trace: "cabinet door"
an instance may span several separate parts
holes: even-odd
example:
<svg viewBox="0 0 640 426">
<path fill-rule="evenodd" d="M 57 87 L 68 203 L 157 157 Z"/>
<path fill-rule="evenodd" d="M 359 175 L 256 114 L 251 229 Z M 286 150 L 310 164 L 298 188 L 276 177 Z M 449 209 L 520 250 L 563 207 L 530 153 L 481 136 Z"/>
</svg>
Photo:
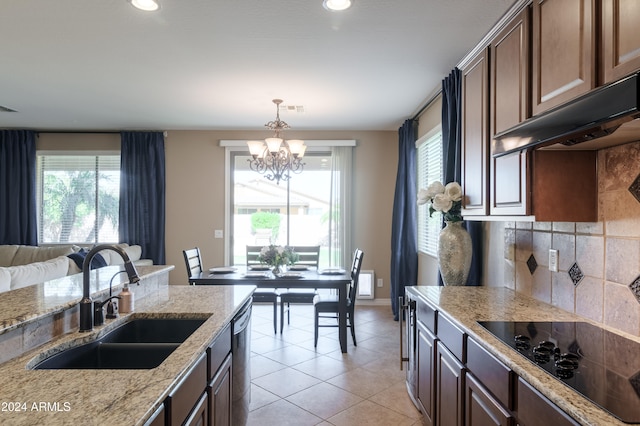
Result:
<svg viewBox="0 0 640 426">
<path fill-rule="evenodd" d="M 466 403 L 465 410 L 465 426 L 509 426 L 513 424 L 513 416 L 495 399 L 490 394 L 473 375 L 467 372 L 465 376 L 465 399 Z"/>
<path fill-rule="evenodd" d="M 531 210 L 530 204 L 530 193 L 528 189 L 530 181 L 529 173 L 528 152 L 521 151 L 491 159 L 491 174 L 490 178 L 491 206 L 491 215 L 529 215 Z"/>
<path fill-rule="evenodd" d="M 464 419 L 463 415 L 464 401 L 464 367 L 452 353 L 442 344 L 438 341 L 436 345 L 436 406 L 435 410 L 436 414 L 436 424 L 439 426 L 458 426 L 463 425 Z"/>
<path fill-rule="evenodd" d="M 232 398 L 232 357 L 230 353 L 222 364 L 209 385 L 209 413 L 211 426 L 231 426 Z"/>
<path fill-rule="evenodd" d="M 580 424 L 572 419 L 544 396 L 521 378 L 518 378 L 517 389 L 517 419 L 519 424 L 530 426 L 576 426 Z"/>
<path fill-rule="evenodd" d="M 461 184 L 463 193 L 462 214 L 466 216 L 483 216 L 487 214 L 487 171 L 488 149 L 488 52 L 486 48 L 474 58 L 469 65 L 462 70 L 462 175 Z"/>
<path fill-rule="evenodd" d="M 640 69 L 640 32 L 637 27 L 640 20 L 640 2 L 636 0 L 602 0 L 602 42 L 600 63 L 601 69 L 601 83 L 603 84 L 615 81 L 622 77 Z"/>
<path fill-rule="evenodd" d="M 435 336 L 426 328 L 422 324 L 418 323 L 417 334 L 418 332 L 418 354 L 417 356 L 418 364 L 417 368 L 418 372 L 418 400 L 423 417 L 423 424 L 429 426 L 433 426 L 435 418 L 435 372 L 434 368 L 435 352 Z"/>
<path fill-rule="evenodd" d="M 204 393 L 198 401 L 198 402 L 194 408 L 193 411 L 184 423 L 184 426 L 208 426 L 208 406 L 207 402 L 208 400 L 207 393 Z"/>
<path fill-rule="evenodd" d="M 533 38 L 532 113 L 536 115 L 588 91 L 595 87 L 595 31 L 593 31 L 595 9 L 594 4 L 595 0 L 533 0 Z"/>
<path fill-rule="evenodd" d="M 490 118 L 491 124 L 490 129 L 492 137 L 496 134 L 504 131 L 520 123 L 530 116 L 530 83 L 529 72 L 530 32 L 529 27 L 530 15 L 529 8 L 525 8 L 522 12 L 511 21 L 507 25 L 495 38 L 490 45 L 491 59 L 491 82 L 490 86 L 491 96 L 490 101 L 491 111 Z"/>
</svg>

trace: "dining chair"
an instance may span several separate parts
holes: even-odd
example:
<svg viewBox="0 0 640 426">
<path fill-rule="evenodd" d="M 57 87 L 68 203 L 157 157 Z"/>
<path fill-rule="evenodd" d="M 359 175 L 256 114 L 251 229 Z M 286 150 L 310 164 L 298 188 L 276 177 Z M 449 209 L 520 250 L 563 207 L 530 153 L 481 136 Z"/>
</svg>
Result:
<svg viewBox="0 0 640 426">
<path fill-rule="evenodd" d="M 335 320 L 338 319 L 339 307 L 339 299 L 337 295 L 323 296 L 325 295 L 319 295 L 314 298 L 314 347 L 317 346 L 319 327 L 338 327 L 338 324 L 320 324 L 320 319 L 330 318 Z M 355 333 L 354 312 L 359 276 L 364 255 L 363 250 L 355 249 L 351 269 L 351 281 L 348 285 L 349 287 L 346 301 L 347 325 L 350 329 L 354 345 L 357 346 Z M 323 314 L 331 314 L 329 315 L 321 315 Z"/>
<path fill-rule="evenodd" d="M 284 313 L 287 312 L 287 324 L 290 324 L 290 303 L 309 304 L 313 303 L 314 298 L 318 293 L 316 289 L 287 289 L 280 292 L 280 332 L 283 333 Z M 299 258 L 295 265 L 301 265 L 307 267 L 313 267 L 317 270 L 319 265 L 320 245 L 315 246 L 291 246 L 294 252 L 298 254 Z"/>
<path fill-rule="evenodd" d="M 189 284 L 193 284 L 190 278 L 201 273 L 202 271 L 202 260 L 200 251 L 198 247 L 191 249 L 183 250 L 183 254 L 187 271 Z"/>
<path fill-rule="evenodd" d="M 278 293 L 276 288 L 257 288 L 253 294 L 253 302 L 264 303 L 273 303 L 273 319 L 274 333 L 277 333 L 277 319 Z M 260 265 L 260 261 L 258 259 L 262 246 L 252 246 L 246 245 L 246 260 L 247 270 L 252 265 Z"/>
</svg>

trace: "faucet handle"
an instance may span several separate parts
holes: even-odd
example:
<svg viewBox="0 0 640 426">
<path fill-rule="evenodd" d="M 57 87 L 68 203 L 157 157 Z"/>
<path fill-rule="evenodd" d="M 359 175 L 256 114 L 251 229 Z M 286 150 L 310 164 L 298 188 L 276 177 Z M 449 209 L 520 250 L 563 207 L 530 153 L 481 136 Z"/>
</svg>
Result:
<svg viewBox="0 0 640 426">
<path fill-rule="evenodd" d="M 100 326 L 104 324 L 104 317 L 103 308 L 104 302 L 96 301 L 93 303 L 94 311 L 94 318 L 93 325 L 96 326 Z"/>
</svg>

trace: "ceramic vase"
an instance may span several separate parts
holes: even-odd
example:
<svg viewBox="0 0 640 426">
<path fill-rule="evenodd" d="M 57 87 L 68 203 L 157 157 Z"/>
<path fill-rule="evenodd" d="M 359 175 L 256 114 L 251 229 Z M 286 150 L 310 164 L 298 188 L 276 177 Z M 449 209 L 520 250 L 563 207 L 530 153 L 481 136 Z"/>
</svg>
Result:
<svg viewBox="0 0 640 426">
<path fill-rule="evenodd" d="M 445 222 L 446 226 L 441 231 L 439 235 L 438 248 L 438 262 L 441 275 L 445 286 L 465 286 L 470 271 L 472 252 L 472 245 L 470 236 L 466 229 L 462 227 L 462 222 Z"/>
</svg>

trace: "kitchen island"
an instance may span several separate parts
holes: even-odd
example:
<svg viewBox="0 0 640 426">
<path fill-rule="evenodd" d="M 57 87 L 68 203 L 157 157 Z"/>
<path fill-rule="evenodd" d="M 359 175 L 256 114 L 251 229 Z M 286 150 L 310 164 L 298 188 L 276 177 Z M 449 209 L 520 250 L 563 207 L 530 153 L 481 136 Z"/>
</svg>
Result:
<svg viewBox="0 0 640 426">
<path fill-rule="evenodd" d="M 132 287 L 135 294 L 142 293 L 145 285 L 153 289 L 141 298 L 136 297 L 133 313 L 121 315 L 90 332 L 80 333 L 77 327 L 77 304 L 82 293 L 81 274 L 27 288 L 5 293 L 0 296 L 0 348 L 6 361 L 0 364 L 0 425 L 32 425 L 36 424 L 57 425 L 75 424 L 92 425 L 140 425 L 149 420 L 195 365 L 201 362 L 203 355 L 220 334 L 228 332 L 230 321 L 251 298 L 254 286 L 221 286 L 217 287 L 167 286 L 168 272 L 174 266 L 151 266 L 139 269 L 141 285 Z M 198 318 L 207 320 L 156 368 L 136 370 L 33 370 L 29 368 L 40 360 L 62 348 L 73 347 L 100 337 L 131 318 Z M 91 295 L 95 299 L 108 294 L 108 283 L 115 271 L 105 269 L 99 272 L 93 271 Z M 42 344 L 25 344 L 29 339 L 35 342 L 46 341 Z"/>
<path fill-rule="evenodd" d="M 415 341 L 417 362 L 409 366 L 408 387 L 416 404 L 421 405 L 427 424 L 442 413 L 451 421 L 451 416 L 458 416 L 456 423 L 475 422 L 468 417 L 493 411 L 497 418 L 503 416 L 509 422 L 516 419 L 524 424 L 548 424 L 621 425 L 625 424 L 544 370 L 483 327 L 479 322 L 523 322 L 530 325 L 543 322 L 558 324 L 579 322 L 595 326 L 602 332 L 581 340 L 586 356 L 580 363 L 586 363 L 590 353 L 606 349 L 600 374 L 630 400 L 639 399 L 633 379 L 640 369 L 637 351 L 624 350 L 611 342 L 623 338 L 627 340 L 630 348 L 640 348 L 640 339 L 586 319 L 505 288 L 479 287 L 451 287 L 419 286 L 406 288 L 409 297 L 416 302 L 414 322 L 417 326 Z M 538 401 L 546 401 L 547 405 L 526 404 L 524 396 L 539 395 Z M 523 421 L 521 416 L 527 416 L 532 409 L 538 423 Z M 563 422 L 545 421 L 547 415 L 564 417 Z M 422 374 L 425 365 L 431 365 L 426 374 Z"/>
</svg>

